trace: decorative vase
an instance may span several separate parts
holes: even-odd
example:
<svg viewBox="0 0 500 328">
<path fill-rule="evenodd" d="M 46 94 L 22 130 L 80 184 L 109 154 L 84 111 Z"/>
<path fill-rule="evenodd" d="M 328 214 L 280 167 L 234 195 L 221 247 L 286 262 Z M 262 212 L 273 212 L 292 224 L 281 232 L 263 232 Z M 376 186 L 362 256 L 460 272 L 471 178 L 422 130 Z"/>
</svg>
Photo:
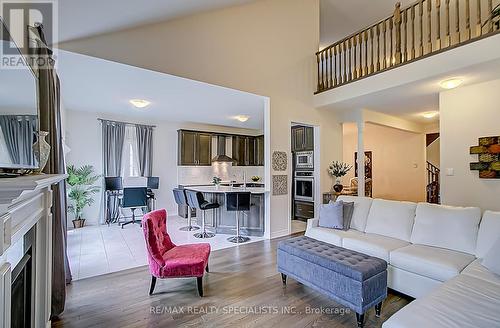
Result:
<svg viewBox="0 0 500 328">
<path fill-rule="evenodd" d="M 48 161 L 51 148 L 51 146 L 49 145 L 45 139 L 48 135 L 49 133 L 45 131 L 39 131 L 38 135 L 38 139 L 33 145 L 33 150 L 36 157 L 39 161 L 39 167 L 36 171 L 37 173 L 41 173 L 46 165 Z"/>
<path fill-rule="evenodd" d="M 343 188 L 343 186 L 341 182 L 340 178 L 338 178 L 336 179 L 336 183 L 333 187 L 334 191 L 338 193 L 342 192 Z"/>
</svg>

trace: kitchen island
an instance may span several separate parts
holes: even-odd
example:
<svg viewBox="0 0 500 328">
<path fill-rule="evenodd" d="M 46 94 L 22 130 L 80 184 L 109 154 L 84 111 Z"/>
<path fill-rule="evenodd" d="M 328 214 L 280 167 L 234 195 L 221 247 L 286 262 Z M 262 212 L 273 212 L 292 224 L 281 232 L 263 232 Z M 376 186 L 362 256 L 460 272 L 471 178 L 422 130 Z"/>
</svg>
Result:
<svg viewBox="0 0 500 328">
<path fill-rule="evenodd" d="M 236 212 L 229 212 L 226 208 L 226 194 L 238 192 L 251 192 L 251 201 L 250 211 L 240 213 L 240 230 L 243 235 L 264 237 L 265 225 L 265 195 L 267 191 L 263 188 L 259 187 L 229 187 L 221 186 L 217 187 L 213 186 L 186 186 L 185 189 L 195 191 L 202 192 L 206 200 L 210 202 L 216 202 L 221 206 L 217 209 L 205 211 L 207 228 L 212 228 L 217 233 L 234 235 L 236 227 Z M 201 220 L 201 215 L 197 215 L 195 219 Z M 198 224 L 202 223 L 199 220 Z"/>
</svg>

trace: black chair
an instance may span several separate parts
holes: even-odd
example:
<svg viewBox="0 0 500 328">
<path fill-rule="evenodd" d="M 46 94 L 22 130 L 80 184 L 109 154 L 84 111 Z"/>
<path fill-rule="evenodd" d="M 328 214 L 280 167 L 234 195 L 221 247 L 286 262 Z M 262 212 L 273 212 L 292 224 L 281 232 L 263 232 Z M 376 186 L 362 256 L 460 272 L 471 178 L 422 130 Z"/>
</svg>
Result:
<svg viewBox="0 0 500 328">
<path fill-rule="evenodd" d="M 148 199 L 152 204 L 151 206 L 148 202 L 148 210 L 151 211 L 156 210 L 156 200 L 155 193 L 152 191 L 159 189 L 159 177 L 147 177 L 147 193 Z"/>
<path fill-rule="evenodd" d="M 242 211 L 250 211 L 250 206 L 251 192 L 236 192 L 234 193 L 230 193 L 226 194 L 226 210 L 229 212 L 236 212 L 236 236 L 231 237 L 226 240 L 235 243 L 240 243 L 247 242 L 251 239 L 248 237 L 240 235 L 240 226 L 239 213 Z"/>
<path fill-rule="evenodd" d="M 118 209 L 120 201 L 121 194 L 123 189 L 123 184 L 122 177 L 105 177 L 105 184 L 106 202 L 105 206 L 106 210 L 105 209 L 106 216 L 105 220 L 108 225 L 115 222 L 118 218 L 119 214 Z"/>
<path fill-rule="evenodd" d="M 215 236 L 215 234 L 211 232 L 207 232 L 205 228 L 205 210 L 216 209 L 221 206 L 217 203 L 211 203 L 205 200 L 203 194 L 199 192 L 188 190 L 186 190 L 187 201 L 188 205 L 192 208 L 196 208 L 198 211 L 202 213 L 202 232 L 194 234 L 194 237 L 199 238 L 211 238 Z"/>
<path fill-rule="evenodd" d="M 175 202 L 180 206 L 187 206 L 188 208 L 188 226 L 182 227 L 178 230 L 185 231 L 193 231 L 198 230 L 201 228 L 196 226 L 192 226 L 191 209 L 187 201 L 187 197 L 184 189 L 174 188 L 173 191 Z"/>
<path fill-rule="evenodd" d="M 159 177 L 147 177 L 147 188 L 150 190 L 154 190 L 159 189 Z"/>
<path fill-rule="evenodd" d="M 123 197 L 122 202 L 120 207 L 123 209 L 130 209 L 132 212 L 132 220 L 122 223 L 121 226 L 122 228 L 129 224 L 141 223 L 136 221 L 135 212 L 138 208 L 142 209 L 147 208 L 147 188 L 143 187 L 136 187 L 132 188 L 124 188 L 123 193 Z"/>
</svg>

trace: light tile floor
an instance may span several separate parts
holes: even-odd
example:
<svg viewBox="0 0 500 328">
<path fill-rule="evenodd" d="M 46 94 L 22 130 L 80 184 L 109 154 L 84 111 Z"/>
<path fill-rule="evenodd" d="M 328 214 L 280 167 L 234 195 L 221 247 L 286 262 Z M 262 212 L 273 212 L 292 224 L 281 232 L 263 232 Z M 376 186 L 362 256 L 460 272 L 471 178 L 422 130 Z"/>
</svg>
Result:
<svg viewBox="0 0 500 328">
<path fill-rule="evenodd" d="M 108 227 L 107 225 L 91 226 L 68 231 L 68 255 L 73 279 L 77 280 L 136 267 L 147 265 L 147 257 L 142 229 L 137 225 L 129 225 L 122 229 L 116 224 Z M 213 238 L 201 240 L 193 236 L 194 232 L 188 232 L 180 231 L 179 228 L 187 224 L 186 219 L 175 216 L 169 218 L 167 222 L 169 234 L 175 244 L 199 243 L 210 242 L 213 251 L 215 250 L 238 246 L 227 241 L 228 235 L 218 234 Z M 251 237 L 251 242 L 265 240 L 261 237 Z"/>
</svg>

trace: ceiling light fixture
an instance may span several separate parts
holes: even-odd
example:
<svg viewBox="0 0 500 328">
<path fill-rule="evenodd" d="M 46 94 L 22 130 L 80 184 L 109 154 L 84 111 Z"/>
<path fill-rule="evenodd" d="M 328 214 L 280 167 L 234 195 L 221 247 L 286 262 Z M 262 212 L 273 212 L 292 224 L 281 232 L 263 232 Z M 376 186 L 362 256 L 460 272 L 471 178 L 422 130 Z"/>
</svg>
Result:
<svg viewBox="0 0 500 328">
<path fill-rule="evenodd" d="M 134 106 L 137 108 L 144 108 L 151 104 L 149 101 L 142 99 L 131 99 L 129 102 Z"/>
<path fill-rule="evenodd" d="M 423 113 L 422 112 L 422 116 L 427 119 L 431 119 L 437 116 L 438 114 L 439 116 L 439 112 L 435 111 L 431 111 Z"/>
<path fill-rule="evenodd" d="M 235 119 L 243 123 L 244 122 L 248 121 L 248 120 L 250 117 L 246 115 L 239 115 L 234 117 L 236 118 Z"/>
<path fill-rule="evenodd" d="M 442 88 L 447 89 L 453 89 L 461 85 L 464 81 L 462 78 L 452 78 L 441 81 L 440 83 L 439 83 Z"/>
</svg>

